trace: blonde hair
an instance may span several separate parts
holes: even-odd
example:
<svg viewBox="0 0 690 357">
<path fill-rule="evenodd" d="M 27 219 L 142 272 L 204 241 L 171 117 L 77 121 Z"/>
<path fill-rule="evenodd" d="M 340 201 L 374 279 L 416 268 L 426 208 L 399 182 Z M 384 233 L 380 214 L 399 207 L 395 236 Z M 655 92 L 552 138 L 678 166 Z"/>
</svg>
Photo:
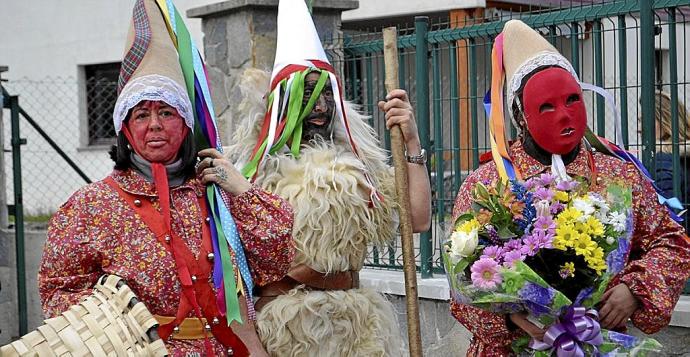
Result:
<svg viewBox="0 0 690 357">
<path fill-rule="evenodd" d="M 672 100 L 669 93 L 658 90 L 655 93 L 655 119 L 659 124 L 659 136 L 661 143 L 661 148 L 663 152 L 672 152 L 672 146 L 667 144 L 671 143 L 672 132 Z M 687 112 L 684 104 L 680 101 L 678 101 L 677 109 L 679 129 L 678 133 L 680 142 L 686 141 L 690 140 L 690 117 Z"/>
</svg>

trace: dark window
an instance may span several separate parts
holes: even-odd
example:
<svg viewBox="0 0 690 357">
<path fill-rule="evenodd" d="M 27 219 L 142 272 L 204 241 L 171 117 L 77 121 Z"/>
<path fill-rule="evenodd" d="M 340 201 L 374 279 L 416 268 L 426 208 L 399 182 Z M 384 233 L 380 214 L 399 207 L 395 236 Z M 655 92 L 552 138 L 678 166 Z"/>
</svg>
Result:
<svg viewBox="0 0 690 357">
<path fill-rule="evenodd" d="M 88 141 L 89 145 L 105 145 L 115 143 L 115 132 L 112 119 L 112 115 L 117 96 L 117 83 L 120 67 L 120 63 L 107 63 L 105 64 L 89 65 L 84 67 L 85 71 L 88 127 Z"/>
</svg>

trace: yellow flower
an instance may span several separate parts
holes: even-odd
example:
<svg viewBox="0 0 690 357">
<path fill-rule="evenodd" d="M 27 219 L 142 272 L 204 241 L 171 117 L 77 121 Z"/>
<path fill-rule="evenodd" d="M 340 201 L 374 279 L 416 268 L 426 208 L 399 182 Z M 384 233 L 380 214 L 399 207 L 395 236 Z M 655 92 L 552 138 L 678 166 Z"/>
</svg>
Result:
<svg viewBox="0 0 690 357">
<path fill-rule="evenodd" d="M 582 216 L 582 212 L 574 208 L 570 207 L 562 211 L 557 217 L 557 222 L 560 224 L 573 224 Z"/>
<path fill-rule="evenodd" d="M 563 203 L 567 202 L 569 199 L 568 193 L 564 191 L 556 191 L 554 195 L 554 198 L 559 201 Z"/>
<path fill-rule="evenodd" d="M 593 241 L 589 235 L 585 234 L 580 234 L 577 240 L 573 246 L 577 255 L 581 255 L 586 258 L 591 256 L 593 251 L 598 248 L 597 244 Z"/>
<path fill-rule="evenodd" d="M 477 219 L 474 218 L 472 219 L 464 222 L 460 224 L 456 231 L 466 233 L 468 234 L 475 230 L 479 230 L 480 226 L 480 224 Z"/>
<path fill-rule="evenodd" d="M 554 248 L 564 250 L 568 247 L 572 247 L 574 243 L 577 239 L 579 233 L 575 230 L 573 225 L 565 224 L 567 225 L 559 225 L 556 231 L 556 235 L 553 242 Z"/>
<path fill-rule="evenodd" d="M 590 231 L 589 226 L 588 226 L 585 224 L 580 222 L 576 222 L 574 225 L 575 228 L 579 233 L 589 235 L 590 233 Z"/>
<path fill-rule="evenodd" d="M 588 233 L 593 236 L 602 236 L 604 233 L 604 227 L 602 223 L 596 218 L 595 217 L 591 217 L 586 221 L 586 225 L 588 228 Z"/>
<path fill-rule="evenodd" d="M 604 258 L 604 252 L 601 247 L 597 247 L 591 251 L 590 255 L 585 258 L 586 261 L 589 266 L 596 271 L 598 275 L 601 275 L 607 268 Z"/>
<path fill-rule="evenodd" d="M 574 262 L 568 262 L 561 265 L 559 272 L 560 276 L 564 279 L 575 276 L 575 269 Z"/>
</svg>

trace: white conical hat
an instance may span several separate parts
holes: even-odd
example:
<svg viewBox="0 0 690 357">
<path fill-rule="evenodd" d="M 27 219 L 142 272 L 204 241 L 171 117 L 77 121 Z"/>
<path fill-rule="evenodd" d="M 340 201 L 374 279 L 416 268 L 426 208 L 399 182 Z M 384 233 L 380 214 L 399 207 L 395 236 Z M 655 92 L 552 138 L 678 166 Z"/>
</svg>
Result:
<svg viewBox="0 0 690 357">
<path fill-rule="evenodd" d="M 324 50 L 314 24 L 313 20 L 304 0 L 280 0 L 278 8 L 277 27 L 277 46 L 275 56 L 273 71 L 271 77 L 271 82 L 278 73 L 288 65 L 302 65 L 310 67 L 315 66 L 309 61 L 316 60 L 330 64 Z"/>
<path fill-rule="evenodd" d="M 558 66 L 570 72 L 579 83 L 579 80 L 576 72 L 568 60 L 559 53 L 557 49 L 546 40 L 543 36 L 523 22 L 519 20 L 511 20 L 505 23 L 502 33 L 504 37 L 503 46 L 503 62 L 506 76 L 507 94 L 507 103 L 509 111 L 513 120 L 512 106 L 514 99 L 515 93 L 520 87 L 524 78 L 538 68 L 544 66 Z"/>
</svg>

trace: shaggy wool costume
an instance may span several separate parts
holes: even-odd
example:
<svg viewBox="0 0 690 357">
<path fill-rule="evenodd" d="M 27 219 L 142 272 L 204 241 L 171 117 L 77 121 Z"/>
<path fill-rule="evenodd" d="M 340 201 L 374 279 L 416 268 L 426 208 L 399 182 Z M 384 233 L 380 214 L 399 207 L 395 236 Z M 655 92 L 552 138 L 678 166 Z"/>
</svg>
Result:
<svg viewBox="0 0 690 357">
<path fill-rule="evenodd" d="M 360 271 L 362 267 L 367 245 L 371 243 L 382 245 L 393 240 L 397 221 L 392 170 L 386 163 L 386 153 L 379 146 L 373 130 L 349 103 L 345 105 L 352 135 L 359 145 L 362 162 L 353 155 L 341 124 L 334 121 L 333 139 L 309 143 L 303 146 L 298 159 L 287 152 L 269 156 L 262 162 L 256 182 L 259 186 L 284 198 L 294 207 L 293 238 L 297 247 L 297 255 L 292 266 L 304 264 L 320 272 Z M 276 356 L 398 356 L 402 345 L 392 305 L 380 293 L 364 288 L 330 291 L 315 291 L 299 286 L 265 305 L 258 315 L 257 324 L 261 340 L 270 354 Z M 227 150 L 231 160 L 241 165 L 246 161 L 257 138 L 265 107 L 262 97 L 268 87 L 269 73 L 249 69 L 244 75 L 241 85 L 245 98 L 241 108 L 245 115 L 235 133 L 232 147 Z M 384 199 L 376 208 L 370 206 L 369 191 L 363 172 L 365 165 L 376 170 L 372 174 Z"/>
</svg>

